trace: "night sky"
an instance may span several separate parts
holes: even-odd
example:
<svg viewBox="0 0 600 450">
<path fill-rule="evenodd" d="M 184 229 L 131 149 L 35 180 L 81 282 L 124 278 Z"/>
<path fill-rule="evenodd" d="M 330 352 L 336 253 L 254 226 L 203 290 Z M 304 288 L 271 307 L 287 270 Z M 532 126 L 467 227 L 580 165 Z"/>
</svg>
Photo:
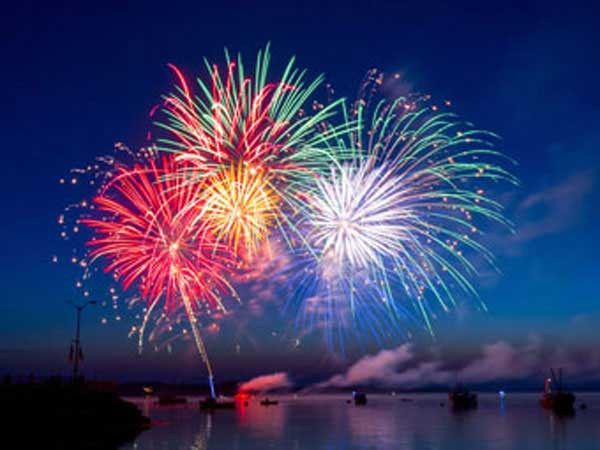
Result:
<svg viewBox="0 0 600 450">
<path fill-rule="evenodd" d="M 285 2 L 257 7 L 248 6 L 251 2 L 188 2 L 141 2 L 122 7 L 121 2 L 25 2 L 3 9 L 0 20 L 2 106 L 0 123 L 3 166 L 1 182 L 3 247 L 0 257 L 2 296 L 0 303 L 0 372 L 51 374 L 68 372 L 68 349 L 74 326 L 74 312 L 65 301 L 81 299 L 74 288 L 74 272 L 64 265 L 51 263 L 52 255 L 67 255 L 70 247 L 60 240 L 57 217 L 70 197 L 58 181 L 71 167 L 84 165 L 100 154 L 109 153 L 118 140 L 132 147 L 146 144 L 145 135 L 152 125 L 147 113 L 175 81 L 166 63 L 175 63 L 189 74 L 201 74 L 203 57 L 222 62 L 224 46 L 250 60 L 270 41 L 276 74 L 291 56 L 314 77 L 322 72 L 340 95 L 353 98 L 366 71 L 374 66 L 386 72 L 399 72 L 415 90 L 453 101 L 454 110 L 480 127 L 502 135 L 502 150 L 520 163 L 514 170 L 523 184 L 517 189 L 508 187 L 501 198 L 517 228 L 516 236 L 500 233 L 489 238 L 503 274 L 486 273 L 476 283 L 490 310 L 484 314 L 464 305 L 436 322 L 438 333 L 435 344 L 426 336 L 416 336 L 415 347 L 437 346 L 452 354 L 467 355 L 480 343 L 506 342 L 519 348 L 533 339 L 583 355 L 600 342 L 599 251 L 600 110 L 597 8 L 566 2 L 479 2 L 448 5 L 425 2 L 321 2 L 295 7 Z M 281 336 L 288 325 L 275 308 L 253 325 L 236 353 L 231 335 L 206 339 L 218 377 L 238 379 L 275 371 L 288 371 L 298 379 L 332 373 L 355 361 L 357 353 L 345 361 L 326 353 L 319 339 L 295 349 Z M 134 340 L 126 338 L 131 321 L 100 323 L 112 313 L 100 307 L 85 310 L 83 334 L 86 374 L 123 380 L 153 379 L 194 381 L 202 378 L 203 368 L 191 342 L 178 342 L 173 354 L 148 352 L 139 357 Z"/>
</svg>

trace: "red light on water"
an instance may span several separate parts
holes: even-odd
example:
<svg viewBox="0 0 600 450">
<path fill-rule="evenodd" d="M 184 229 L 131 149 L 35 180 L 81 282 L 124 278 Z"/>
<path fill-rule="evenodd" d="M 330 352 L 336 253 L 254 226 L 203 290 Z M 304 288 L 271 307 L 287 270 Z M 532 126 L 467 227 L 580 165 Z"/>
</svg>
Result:
<svg viewBox="0 0 600 450">
<path fill-rule="evenodd" d="M 244 401 L 249 399 L 250 398 L 250 394 L 243 392 L 238 392 L 234 397 L 235 400 L 238 401 Z"/>
</svg>

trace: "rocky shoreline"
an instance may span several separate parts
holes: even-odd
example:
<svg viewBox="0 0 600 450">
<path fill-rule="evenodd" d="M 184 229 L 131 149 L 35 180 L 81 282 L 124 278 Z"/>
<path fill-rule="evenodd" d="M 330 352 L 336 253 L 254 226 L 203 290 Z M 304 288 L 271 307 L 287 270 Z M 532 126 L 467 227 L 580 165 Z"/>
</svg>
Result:
<svg viewBox="0 0 600 450">
<path fill-rule="evenodd" d="M 104 449 L 113 449 L 136 438 L 138 434 L 149 426 L 149 419 L 143 416 L 137 406 L 120 398 L 116 393 L 99 390 L 80 383 L 47 382 L 38 384 L 0 384 L 0 403 L 4 412 L 3 424 L 11 437 L 7 442 L 14 442 L 16 448 L 73 449 L 89 450 Z"/>
</svg>

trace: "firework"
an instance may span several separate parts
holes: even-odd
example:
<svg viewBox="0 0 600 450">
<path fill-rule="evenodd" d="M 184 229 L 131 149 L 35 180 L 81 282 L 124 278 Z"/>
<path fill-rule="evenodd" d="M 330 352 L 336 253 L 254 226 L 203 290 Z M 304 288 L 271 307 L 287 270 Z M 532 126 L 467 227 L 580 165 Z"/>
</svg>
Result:
<svg viewBox="0 0 600 450">
<path fill-rule="evenodd" d="M 456 302 L 457 296 L 467 295 L 478 298 L 471 281 L 477 274 L 475 260 L 481 257 L 493 265 L 493 255 L 480 241 L 481 233 L 476 222 L 485 219 L 511 226 L 503 217 L 501 205 L 487 196 L 485 186 L 500 181 L 516 183 L 516 179 L 497 163 L 503 156 L 493 148 L 493 133 L 473 129 L 450 113 L 440 112 L 438 106 L 424 106 L 425 99 L 400 98 L 392 102 L 382 101 L 369 110 L 369 100 L 362 99 L 351 109 L 361 127 L 358 132 L 350 132 L 344 141 L 348 151 L 355 154 L 354 162 L 332 167 L 329 176 L 317 178 L 309 192 L 309 208 L 301 213 L 299 225 L 307 237 L 295 248 L 298 259 L 294 266 L 296 291 L 293 300 L 300 300 L 303 323 L 325 322 L 329 338 L 335 338 L 334 330 L 353 325 L 362 330 L 367 330 L 379 340 L 397 332 L 401 322 L 420 323 L 433 335 L 431 319 L 437 304 L 446 312 Z"/>
<path fill-rule="evenodd" d="M 275 82 L 268 81 L 270 56 L 268 48 L 258 54 L 253 78 L 247 76 L 240 55 L 234 62 L 226 51 L 226 70 L 223 74 L 218 67 L 206 61 L 210 83 L 198 79 L 199 92 L 196 96 L 180 70 L 171 65 L 179 81 L 177 92 L 164 98 L 166 120 L 157 122 L 157 126 L 169 133 L 157 141 L 161 150 L 176 153 L 177 161 L 191 163 L 197 170 L 198 182 L 204 183 L 207 177 L 217 176 L 216 184 L 223 187 L 212 191 L 218 196 L 209 203 L 219 205 L 220 212 L 211 216 L 214 220 L 223 220 L 215 225 L 223 231 L 230 227 L 232 235 L 226 240 L 235 242 L 249 253 L 255 250 L 257 241 L 266 238 L 269 230 L 258 224 L 252 232 L 234 209 L 240 192 L 252 193 L 259 183 L 267 183 L 262 190 L 278 197 L 279 201 L 262 202 L 266 219 L 255 218 L 261 223 L 275 217 L 274 222 L 286 237 L 296 227 L 288 220 L 289 213 L 302 207 L 303 198 L 299 194 L 307 180 L 311 180 L 317 174 L 326 173 L 330 165 L 345 157 L 336 150 L 335 140 L 342 130 L 352 125 L 348 120 L 338 127 L 329 126 L 328 121 L 339 113 L 341 101 L 334 101 L 326 106 L 314 101 L 309 114 L 304 107 L 322 83 L 322 76 L 307 83 L 304 72 L 294 68 L 294 59 L 290 60 L 281 77 Z M 231 189 L 225 185 L 233 173 L 239 176 L 235 183 L 239 190 Z M 260 178 L 250 174 L 241 171 L 261 172 Z M 224 198 L 228 194 L 234 194 L 232 198 Z"/>
<path fill-rule="evenodd" d="M 183 173 L 175 170 L 172 158 L 163 158 L 159 164 L 152 159 L 147 167 L 136 165 L 132 168 L 119 167 L 115 175 L 94 200 L 95 212 L 101 216 L 80 221 L 95 231 L 95 237 L 89 241 L 91 263 L 99 257 L 109 261 L 105 269 L 122 282 L 124 290 L 136 283 L 142 296 L 149 304 L 140 335 L 157 303 L 163 299 L 165 312 L 176 310 L 183 307 L 189 320 L 195 342 L 208 371 L 212 389 L 212 371 L 205 347 L 196 324 L 196 311 L 207 309 L 225 310 L 221 300 L 223 293 L 235 294 L 224 275 L 230 271 L 233 263 L 226 247 L 216 243 L 209 228 L 191 220 L 195 218 L 190 212 L 188 205 L 194 202 L 199 193 L 200 185 L 188 182 Z"/>
<path fill-rule="evenodd" d="M 270 186 L 269 179 L 261 170 L 246 167 L 241 162 L 236 166 L 232 166 L 227 170 L 221 171 L 210 178 L 201 196 L 202 207 L 198 214 L 201 219 L 213 224 L 214 231 L 217 239 L 223 239 L 226 245 L 238 254 L 242 245 L 253 254 L 260 243 L 265 241 L 264 237 L 269 234 L 269 229 L 277 219 L 275 212 L 277 208 L 277 197 Z"/>
<path fill-rule="evenodd" d="M 171 66 L 179 80 L 175 92 L 164 97 L 162 113 L 156 124 L 162 134 L 149 153 L 129 152 L 136 162 L 127 165 L 105 160 L 110 169 L 90 183 L 101 187 L 94 201 L 74 205 L 87 211 L 72 229 L 76 233 L 82 223 L 96 234 L 88 244 L 89 257 L 70 258 L 89 274 L 89 264 L 99 259 L 106 261 L 106 270 L 127 289 L 138 292 L 134 302 L 146 302 L 141 326 L 130 333 L 139 333 L 140 347 L 149 322 L 162 331 L 184 316 L 189 320 L 194 340 L 209 373 L 213 396 L 212 371 L 197 323 L 203 312 L 224 311 L 223 298 L 237 295 L 227 280 L 235 271 L 248 279 L 251 266 L 261 252 L 284 259 L 292 290 L 288 306 L 298 307 L 303 325 L 325 324 L 329 341 L 342 341 L 345 328 L 373 335 L 380 342 L 392 334 L 411 335 L 401 324 L 419 325 L 433 334 L 432 321 L 439 309 L 446 311 L 464 296 L 479 298 L 473 284 L 481 260 L 494 264 L 493 254 L 481 243 L 486 221 L 510 226 L 503 216 L 501 205 L 488 194 L 500 182 L 518 182 L 503 166 L 506 160 L 495 147 L 498 138 L 492 133 L 475 129 L 441 107 L 429 104 L 429 96 L 411 96 L 390 100 L 375 101 L 386 81 L 380 73 L 371 71 L 357 102 L 347 107 L 343 99 L 327 103 L 309 102 L 323 82 L 322 76 L 310 81 L 290 60 L 279 80 L 269 81 L 269 48 L 258 53 L 252 77 L 247 75 L 240 57 L 233 59 L 225 51 L 225 70 L 206 62 L 208 82 L 199 79 L 194 89 L 178 68 Z M 289 253 L 271 252 L 270 242 L 287 242 Z M 78 184 L 77 172 L 61 184 Z M 67 226 L 62 215 L 59 221 L 67 240 Z M 155 149 L 168 153 L 157 161 Z"/>
</svg>

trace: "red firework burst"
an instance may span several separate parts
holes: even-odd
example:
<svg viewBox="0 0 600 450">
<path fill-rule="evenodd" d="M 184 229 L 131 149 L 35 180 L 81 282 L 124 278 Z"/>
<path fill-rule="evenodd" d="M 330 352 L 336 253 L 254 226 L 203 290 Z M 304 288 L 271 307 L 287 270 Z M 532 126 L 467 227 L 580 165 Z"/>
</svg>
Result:
<svg viewBox="0 0 600 450">
<path fill-rule="evenodd" d="M 221 295 L 227 291 L 234 293 L 224 276 L 231 271 L 233 261 L 227 248 L 215 240 L 209 228 L 197 222 L 197 215 L 187 206 L 196 202 L 201 184 L 188 182 L 180 164 L 176 170 L 172 157 L 166 157 L 157 162 L 152 160 L 148 167 L 118 168 L 118 172 L 94 200 L 95 210 L 100 213 L 100 218 L 81 220 L 97 234 L 88 244 L 92 248 L 90 255 L 93 259 L 104 258 L 110 261 L 105 270 L 121 281 L 125 290 L 137 282 L 142 295 L 151 305 L 164 296 L 166 310 L 180 307 L 182 299 L 197 307 L 203 304 L 222 309 Z"/>
</svg>

